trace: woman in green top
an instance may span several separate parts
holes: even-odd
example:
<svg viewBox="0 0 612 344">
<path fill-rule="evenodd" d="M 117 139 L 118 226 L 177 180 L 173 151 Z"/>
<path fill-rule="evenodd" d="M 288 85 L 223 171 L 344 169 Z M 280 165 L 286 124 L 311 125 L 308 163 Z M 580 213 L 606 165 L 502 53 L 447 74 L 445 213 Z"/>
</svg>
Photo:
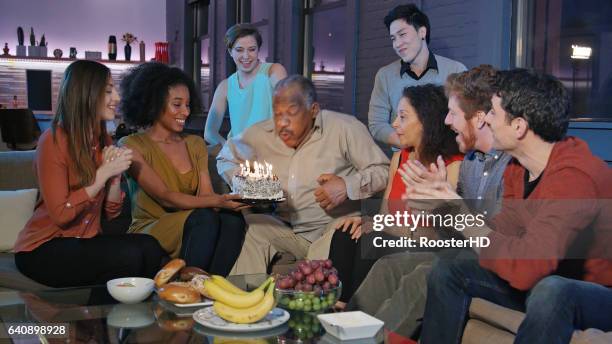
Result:
<svg viewBox="0 0 612 344">
<path fill-rule="evenodd" d="M 191 111 L 197 111 L 200 106 L 199 98 L 192 80 L 179 69 L 158 63 L 146 63 L 131 70 L 121 83 L 122 98 L 121 109 L 128 123 L 145 128 L 144 132 L 131 135 L 122 139 L 121 144 L 133 149 L 133 163 L 129 170 L 130 177 L 137 183 L 131 191 L 132 203 L 132 223 L 129 231 L 147 233 L 155 237 L 170 256 L 184 258 L 188 265 L 197 266 L 212 273 L 224 275 L 228 274 L 240 252 L 245 232 L 245 221 L 238 211 L 244 205 L 234 201 L 238 196 L 217 194 L 213 191 L 208 170 L 208 156 L 206 146 L 201 137 L 182 133 L 187 118 Z"/>
<path fill-rule="evenodd" d="M 287 73 L 284 67 L 277 63 L 261 63 L 258 57 L 259 51 L 262 44 L 262 38 L 257 28 L 249 24 L 237 24 L 228 29 L 225 36 L 225 41 L 228 51 L 237 67 L 237 71 L 218 85 L 207 118 L 204 137 L 211 145 L 224 144 L 226 140 L 219 133 L 225 112 L 229 108 L 231 130 L 228 137 L 236 136 L 255 123 L 272 118 L 272 91 L 277 82 L 285 78 Z"/>
</svg>

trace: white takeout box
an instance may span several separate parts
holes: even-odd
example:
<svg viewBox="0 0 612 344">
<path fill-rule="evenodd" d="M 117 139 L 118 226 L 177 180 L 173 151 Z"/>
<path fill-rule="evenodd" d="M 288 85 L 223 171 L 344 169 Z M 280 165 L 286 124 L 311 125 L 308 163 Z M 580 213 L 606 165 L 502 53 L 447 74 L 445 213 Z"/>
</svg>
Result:
<svg viewBox="0 0 612 344">
<path fill-rule="evenodd" d="M 346 312 L 322 314 L 317 315 L 317 317 L 326 331 L 328 333 L 342 340 L 349 340 L 374 337 L 384 324 L 384 322 L 361 311 L 354 311 L 352 312 Z"/>
</svg>

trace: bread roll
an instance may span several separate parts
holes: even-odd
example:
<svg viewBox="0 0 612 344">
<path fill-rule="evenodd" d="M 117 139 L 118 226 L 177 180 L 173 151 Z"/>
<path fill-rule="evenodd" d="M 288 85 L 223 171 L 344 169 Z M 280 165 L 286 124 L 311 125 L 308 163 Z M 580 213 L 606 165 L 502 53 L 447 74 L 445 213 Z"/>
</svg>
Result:
<svg viewBox="0 0 612 344">
<path fill-rule="evenodd" d="M 209 299 L 213 299 L 204 287 L 204 281 L 211 278 L 207 275 L 196 275 L 191 279 L 190 283 L 189 281 L 191 287 L 196 290 L 203 296 Z"/>
<path fill-rule="evenodd" d="M 175 285 L 185 287 L 195 289 L 193 288 L 192 288 L 190 282 L 178 281 L 173 281 L 166 284 L 164 285 Z"/>
<path fill-rule="evenodd" d="M 193 303 L 197 303 L 201 301 L 200 293 L 192 288 L 179 285 L 167 284 L 158 290 L 158 294 L 160 298 L 169 302 L 183 304 Z"/>
<path fill-rule="evenodd" d="M 181 269 L 186 265 L 185 261 L 181 259 L 176 258 L 167 263 L 156 275 L 154 279 L 156 287 L 160 287 L 166 283 Z"/>
<path fill-rule="evenodd" d="M 194 319 L 189 317 L 178 317 L 174 320 L 170 319 L 162 320 L 158 320 L 158 323 L 161 328 L 167 331 L 173 332 L 190 330 L 194 325 Z"/>
<path fill-rule="evenodd" d="M 164 310 L 159 304 L 155 310 L 155 314 L 159 327 L 167 331 L 173 332 L 189 330 L 193 327 L 194 323 L 194 319 L 191 317 L 180 317 L 173 313 L 174 312 Z"/>
<path fill-rule="evenodd" d="M 207 272 L 198 267 L 188 266 L 189 267 L 185 267 L 180 270 L 180 277 L 179 277 L 181 281 L 189 281 L 196 275 L 209 275 Z"/>
</svg>

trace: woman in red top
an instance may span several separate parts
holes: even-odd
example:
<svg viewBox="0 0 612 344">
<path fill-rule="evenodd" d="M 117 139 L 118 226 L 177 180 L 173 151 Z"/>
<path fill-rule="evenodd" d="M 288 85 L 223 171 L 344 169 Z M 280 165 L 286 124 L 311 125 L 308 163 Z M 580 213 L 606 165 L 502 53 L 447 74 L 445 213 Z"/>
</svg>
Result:
<svg viewBox="0 0 612 344">
<path fill-rule="evenodd" d="M 385 213 L 394 214 L 405 210 L 401 197 L 405 192 L 406 188 L 397 169 L 409 159 L 418 161 L 425 166 L 436 165 L 437 159 L 442 159 L 446 165 L 448 181 L 455 187 L 458 179 L 459 169 L 463 156 L 459 151 L 455 138 L 455 133 L 443 123 L 447 112 L 447 99 L 441 86 L 427 85 L 408 87 L 404 89 L 398 107 L 398 114 L 392 125 L 399 137 L 402 149 L 394 154 L 391 160 L 388 184 L 384 194 L 383 203 L 379 213 Z M 330 248 L 330 258 L 338 270 L 339 276 L 343 283 L 343 289 L 339 304 L 340 308 L 347 302 L 364 279 L 376 260 L 362 257 L 361 240 L 356 240 L 361 237 L 362 217 L 349 217 L 339 223 L 337 227 L 338 231 L 333 236 Z M 375 232 L 371 235 L 390 236 L 382 232 Z M 372 241 L 369 234 L 367 240 Z"/>
<path fill-rule="evenodd" d="M 60 89 L 56 114 L 50 129 L 43 133 L 38 142 L 35 164 L 41 196 L 32 217 L 19 234 L 15 247 L 15 263 L 22 273 L 40 283 L 54 287 L 61 287 L 100 284 L 117 277 L 136 276 L 153 277 L 160 266 L 165 253 L 153 237 L 146 235 L 101 235 L 100 219 L 104 210 L 107 219 L 112 219 L 120 214 L 124 196 L 120 188 L 121 173 L 129 168 L 132 158 L 132 150 L 115 147 L 106 131 L 105 121 L 114 119 L 119 98 L 108 68 L 100 63 L 82 60 L 74 62 L 66 69 Z"/>
</svg>

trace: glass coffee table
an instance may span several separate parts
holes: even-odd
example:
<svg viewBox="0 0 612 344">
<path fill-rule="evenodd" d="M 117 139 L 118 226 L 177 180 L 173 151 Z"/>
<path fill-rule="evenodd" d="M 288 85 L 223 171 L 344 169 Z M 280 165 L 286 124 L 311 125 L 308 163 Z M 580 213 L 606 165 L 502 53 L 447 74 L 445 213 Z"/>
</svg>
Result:
<svg viewBox="0 0 612 344">
<path fill-rule="evenodd" d="M 0 292 L 0 343 L 176 343 L 214 343 L 219 344 L 233 342 L 256 343 L 335 343 L 339 342 L 336 338 L 325 334 L 314 314 L 292 313 L 288 322 L 283 325 L 263 331 L 237 333 L 210 329 L 194 321 L 192 315 L 198 308 L 183 308 L 161 301 L 154 292 L 145 302 L 132 305 L 120 304 L 109 295 L 105 286 L 94 286 L 85 288 L 65 288 L 36 292 Z M 267 275 L 253 275 L 231 276 L 230 281 L 244 289 L 252 289 L 264 281 Z M 381 330 L 377 337 L 366 340 L 360 340 L 359 343 L 376 343 L 385 341 Z"/>
</svg>

